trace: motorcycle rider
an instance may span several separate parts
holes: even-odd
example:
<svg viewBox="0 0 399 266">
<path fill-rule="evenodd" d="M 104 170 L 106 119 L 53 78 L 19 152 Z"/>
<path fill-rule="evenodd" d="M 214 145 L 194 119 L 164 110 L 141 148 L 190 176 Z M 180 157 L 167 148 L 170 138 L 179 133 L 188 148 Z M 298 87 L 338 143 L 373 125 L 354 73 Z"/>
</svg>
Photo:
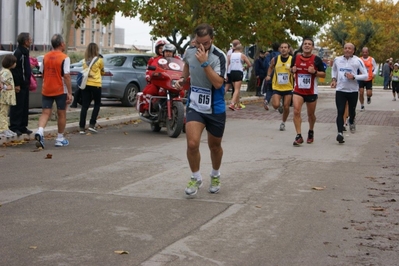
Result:
<svg viewBox="0 0 399 266">
<path fill-rule="evenodd" d="M 149 108 L 150 98 L 153 96 L 157 96 L 162 94 L 159 91 L 160 88 L 152 84 L 150 81 L 153 70 L 147 70 L 146 75 L 147 81 L 149 82 L 143 90 L 144 104 L 142 104 L 142 109 L 139 111 L 143 111 L 143 115 L 144 117 L 148 117 L 150 116 L 149 112 Z M 179 57 L 175 55 L 176 51 L 176 47 L 172 44 L 165 43 L 162 47 L 162 51 L 161 55 L 155 58 L 150 59 L 148 66 L 156 66 L 158 65 L 158 61 L 162 58 L 166 58 L 171 57 L 179 58 Z"/>
</svg>

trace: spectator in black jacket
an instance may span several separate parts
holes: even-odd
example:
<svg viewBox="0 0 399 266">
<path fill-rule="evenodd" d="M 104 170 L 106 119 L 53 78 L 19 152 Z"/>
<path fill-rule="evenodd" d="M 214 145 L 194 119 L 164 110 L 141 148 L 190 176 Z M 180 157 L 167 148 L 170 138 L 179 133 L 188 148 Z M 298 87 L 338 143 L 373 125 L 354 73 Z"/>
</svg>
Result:
<svg viewBox="0 0 399 266">
<path fill-rule="evenodd" d="M 19 136 L 23 134 L 30 134 L 33 132 L 27 128 L 28 124 L 29 110 L 29 89 L 31 73 L 31 69 L 29 57 L 29 48 L 32 42 L 32 39 L 29 33 L 21 32 L 17 38 L 18 46 L 14 52 L 14 55 L 17 59 L 17 63 L 15 68 L 11 70 L 12 72 L 15 86 L 16 98 L 16 106 L 11 106 L 9 115 L 10 117 L 10 124 L 9 128 Z"/>
<path fill-rule="evenodd" d="M 262 84 L 265 78 L 267 73 L 267 69 L 265 68 L 264 63 L 266 52 L 262 50 L 261 50 L 258 57 L 255 61 L 254 64 L 255 74 L 257 79 L 256 82 L 256 96 L 262 96 L 261 88 L 262 90 Z"/>
</svg>

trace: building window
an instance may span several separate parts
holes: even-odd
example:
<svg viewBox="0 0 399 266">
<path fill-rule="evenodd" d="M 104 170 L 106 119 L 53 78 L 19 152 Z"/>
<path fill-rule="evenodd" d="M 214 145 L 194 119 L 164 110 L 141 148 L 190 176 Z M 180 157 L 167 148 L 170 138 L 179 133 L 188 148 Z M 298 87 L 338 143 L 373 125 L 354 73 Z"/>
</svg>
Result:
<svg viewBox="0 0 399 266">
<path fill-rule="evenodd" d="M 80 44 L 84 44 L 85 40 L 84 42 L 85 31 L 83 30 L 81 30 L 80 43 Z"/>
<path fill-rule="evenodd" d="M 111 35 L 113 34 L 109 33 L 108 34 L 108 47 L 111 47 L 111 38 L 112 36 Z"/>
<path fill-rule="evenodd" d="M 95 31 L 92 31 L 91 38 L 91 42 L 95 42 Z"/>
</svg>

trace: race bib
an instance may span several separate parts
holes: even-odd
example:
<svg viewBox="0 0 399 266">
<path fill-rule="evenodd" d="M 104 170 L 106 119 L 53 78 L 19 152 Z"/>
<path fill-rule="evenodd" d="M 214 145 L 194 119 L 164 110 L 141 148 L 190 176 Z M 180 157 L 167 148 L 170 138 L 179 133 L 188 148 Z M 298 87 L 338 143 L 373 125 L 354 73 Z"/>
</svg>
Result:
<svg viewBox="0 0 399 266">
<path fill-rule="evenodd" d="M 312 76 L 309 74 L 298 74 L 298 88 L 301 89 L 310 89 L 311 87 L 311 80 Z"/>
<path fill-rule="evenodd" d="M 277 74 L 278 84 L 288 84 L 289 80 L 289 74 L 287 73 L 279 73 Z"/>
<path fill-rule="evenodd" d="M 212 113 L 211 105 L 212 101 L 212 94 L 211 89 L 204 88 L 192 86 L 191 88 L 190 97 L 190 108 L 191 108 L 201 113 L 210 114 Z"/>
<path fill-rule="evenodd" d="M 341 81 L 345 81 L 349 79 L 346 77 L 346 73 L 351 73 L 351 69 L 340 68 L 339 71 L 339 80 Z"/>
</svg>

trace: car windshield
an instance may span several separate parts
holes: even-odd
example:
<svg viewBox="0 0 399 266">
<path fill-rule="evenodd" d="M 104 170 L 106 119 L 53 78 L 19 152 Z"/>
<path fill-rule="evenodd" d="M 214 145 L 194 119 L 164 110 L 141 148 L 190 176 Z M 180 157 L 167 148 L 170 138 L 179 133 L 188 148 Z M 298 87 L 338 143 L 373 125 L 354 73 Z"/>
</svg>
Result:
<svg viewBox="0 0 399 266">
<path fill-rule="evenodd" d="M 116 55 L 114 56 L 104 56 L 104 65 L 107 66 L 122 66 L 126 60 L 127 58 L 126 56 Z"/>
<path fill-rule="evenodd" d="M 168 58 L 162 58 L 158 60 L 158 67 L 159 67 L 166 70 L 181 71 L 183 71 L 184 63 L 182 60 L 176 58 L 170 57 L 166 57 Z"/>
</svg>

